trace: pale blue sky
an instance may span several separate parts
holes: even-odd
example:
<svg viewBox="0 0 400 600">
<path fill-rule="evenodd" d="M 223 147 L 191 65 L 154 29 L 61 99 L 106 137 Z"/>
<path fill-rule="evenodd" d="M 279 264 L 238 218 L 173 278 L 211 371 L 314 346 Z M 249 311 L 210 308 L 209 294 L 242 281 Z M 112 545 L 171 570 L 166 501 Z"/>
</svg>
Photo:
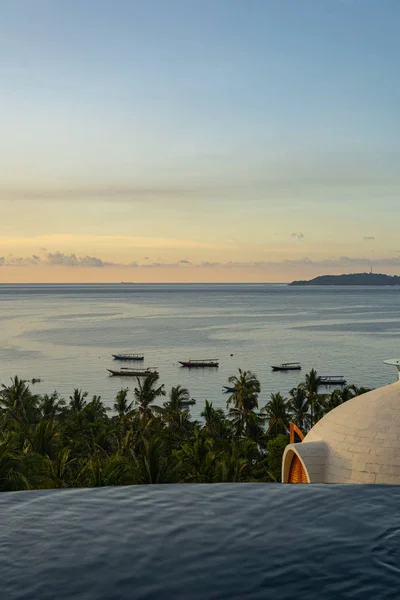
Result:
<svg viewBox="0 0 400 600">
<path fill-rule="evenodd" d="M 174 265 L 185 259 L 195 264 L 214 261 L 213 279 L 226 278 L 226 263 L 244 263 L 248 271 L 263 263 L 263 279 L 283 279 L 292 264 L 315 270 L 349 269 L 349 259 L 387 260 L 380 270 L 396 271 L 399 252 L 397 224 L 400 180 L 399 106 L 400 4 L 398 0 L 168 0 L 125 1 L 119 0 L 19 1 L 3 0 L 0 17 L 0 55 L 1 77 L 0 196 L 3 218 L 0 224 L 0 256 L 28 257 L 31 253 L 42 256 L 34 276 L 42 278 L 49 260 L 45 252 L 95 256 L 118 265 L 152 262 Z M 189 266 L 170 276 L 195 278 Z M 97 276 L 112 279 L 112 266 Z M 152 269 L 156 280 L 163 267 Z M 233 278 L 245 277 L 235 270 Z"/>
</svg>

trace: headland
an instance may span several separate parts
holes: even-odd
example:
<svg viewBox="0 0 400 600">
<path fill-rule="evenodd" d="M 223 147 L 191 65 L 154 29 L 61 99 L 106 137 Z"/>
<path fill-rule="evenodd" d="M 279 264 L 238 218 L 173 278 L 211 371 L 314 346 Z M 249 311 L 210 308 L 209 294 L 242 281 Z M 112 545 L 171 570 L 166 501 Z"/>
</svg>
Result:
<svg viewBox="0 0 400 600">
<path fill-rule="evenodd" d="M 300 280 L 294 281 L 289 284 L 291 286 L 343 286 L 396 286 L 400 285 L 400 276 L 371 273 L 355 273 L 353 274 L 329 275 L 319 276 L 310 280 Z"/>
</svg>

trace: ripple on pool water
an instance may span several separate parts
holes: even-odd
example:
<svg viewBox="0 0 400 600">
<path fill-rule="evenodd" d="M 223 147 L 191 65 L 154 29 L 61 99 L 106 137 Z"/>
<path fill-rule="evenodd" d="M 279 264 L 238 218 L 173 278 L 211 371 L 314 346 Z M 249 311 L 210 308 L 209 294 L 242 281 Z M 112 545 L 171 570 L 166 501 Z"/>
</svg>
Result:
<svg viewBox="0 0 400 600">
<path fill-rule="evenodd" d="M 177 598 L 182 599 L 278 599 L 397 598 L 399 577 L 400 488 L 389 486 L 288 486 L 269 484 L 221 484 L 217 485 L 167 485 L 75 490 L 5 493 L 0 496 L 0 576 L 3 598 L 11 599 L 38 598 L 42 600 L 76 598 L 88 600 Z"/>
</svg>

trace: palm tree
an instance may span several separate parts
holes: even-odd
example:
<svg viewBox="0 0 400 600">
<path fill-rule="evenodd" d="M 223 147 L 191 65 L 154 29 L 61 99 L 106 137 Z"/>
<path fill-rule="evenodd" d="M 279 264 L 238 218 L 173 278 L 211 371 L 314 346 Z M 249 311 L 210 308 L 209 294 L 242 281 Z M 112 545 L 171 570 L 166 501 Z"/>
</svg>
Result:
<svg viewBox="0 0 400 600">
<path fill-rule="evenodd" d="M 310 426 L 309 402 L 305 390 L 303 386 L 298 386 L 291 389 L 289 393 L 290 397 L 288 404 L 288 408 L 290 419 L 293 423 L 299 427 L 301 431 L 307 431 Z"/>
<path fill-rule="evenodd" d="M 173 480 L 173 476 L 168 459 L 168 453 L 163 440 L 159 437 L 153 435 L 149 440 L 143 439 L 140 448 L 135 457 L 135 465 L 137 470 L 137 474 L 140 483 L 150 484 L 167 483 Z"/>
<path fill-rule="evenodd" d="M 289 426 L 288 401 L 279 393 L 271 394 L 271 400 L 265 405 L 264 410 L 268 423 L 268 429 L 267 433 L 272 436 L 274 436 L 287 433 Z"/>
<path fill-rule="evenodd" d="M 43 460 L 41 472 L 41 478 L 45 488 L 47 489 L 54 488 L 63 488 L 70 487 L 70 467 L 76 462 L 76 458 L 70 459 L 71 449 L 64 446 L 57 454 L 53 461 L 47 456 L 43 457 Z"/>
<path fill-rule="evenodd" d="M 208 437 L 201 432 L 196 431 L 195 436 L 193 441 L 188 442 L 183 445 L 182 449 L 178 450 L 173 453 L 177 461 L 177 466 L 180 471 L 182 476 L 181 480 L 189 482 L 206 483 L 210 483 L 214 481 L 215 477 L 215 472 L 216 462 L 219 456 L 214 450 L 214 440 Z"/>
<path fill-rule="evenodd" d="M 111 456 L 95 454 L 89 460 L 80 474 L 80 477 L 83 483 L 91 487 L 97 487 L 121 485 L 133 484 L 132 469 L 123 456 L 115 455 Z"/>
<path fill-rule="evenodd" d="M 260 391 L 260 385 L 259 381 L 251 371 L 243 371 L 239 368 L 239 376 L 230 376 L 229 382 L 235 390 L 228 399 L 227 404 L 227 408 L 232 402 L 235 406 L 229 410 L 229 416 L 232 420 L 233 425 L 236 431 L 236 435 L 240 437 L 246 435 L 250 437 L 254 440 L 258 440 L 263 433 L 262 426 L 265 419 L 260 413 L 256 412 L 258 408 L 258 394 Z"/>
<path fill-rule="evenodd" d="M 121 419 L 128 413 L 132 410 L 133 402 L 128 403 L 127 397 L 129 388 L 125 388 L 120 390 L 117 394 L 113 406 L 113 410 L 118 413 L 119 418 Z"/>
<path fill-rule="evenodd" d="M 233 440 L 229 446 L 227 451 L 221 456 L 216 465 L 215 482 L 238 482 L 243 480 L 245 473 L 249 466 L 249 460 L 242 454 L 239 440 Z"/>
<path fill-rule="evenodd" d="M 141 416 L 148 419 L 152 417 L 152 404 L 157 397 L 165 396 L 164 386 L 162 383 L 159 387 L 154 387 L 157 383 L 159 379 L 159 375 L 156 373 L 152 373 L 147 375 L 143 382 L 137 377 L 138 386 L 134 391 L 135 403 Z"/>
<path fill-rule="evenodd" d="M 349 385 L 351 386 L 346 386 L 354 392 L 354 397 L 357 396 L 364 394 L 372 390 L 370 389 L 372 388 L 359 387 L 355 385 Z"/>
<path fill-rule="evenodd" d="M 55 390 L 51 395 L 45 394 L 40 400 L 40 406 L 39 406 L 41 413 L 44 418 L 54 419 L 64 412 L 66 404 L 64 399 L 60 399 L 58 394 Z"/>
<path fill-rule="evenodd" d="M 4 438 L 0 440 L 0 491 L 23 490 L 31 489 L 31 487 L 27 479 L 20 470 L 20 462 L 18 454 L 18 448 L 16 442 L 11 438 Z"/>
<path fill-rule="evenodd" d="M 25 381 L 16 376 L 11 379 L 11 386 L 6 386 L 2 383 L 2 389 L 0 393 L 0 404 L 3 414 L 6 419 L 13 419 L 21 425 L 33 423 L 37 422 L 40 416 L 38 405 L 39 400 L 38 396 L 32 394 L 28 386 Z"/>
<path fill-rule="evenodd" d="M 152 407 L 154 411 L 160 418 L 158 425 L 164 429 L 163 436 L 164 441 L 170 450 L 181 448 L 185 439 L 190 436 L 190 432 L 196 427 L 196 422 L 191 421 L 189 408 L 184 406 L 185 401 L 189 400 L 190 396 L 188 390 L 179 385 L 172 388 L 170 392 L 168 401 L 163 403 L 163 407 L 157 406 Z"/>
<path fill-rule="evenodd" d="M 322 384 L 321 379 L 318 375 L 316 371 L 312 369 L 309 374 L 306 375 L 304 383 L 300 384 L 304 390 L 310 406 L 311 416 L 311 424 L 310 422 L 311 427 L 315 424 L 318 419 L 316 418 L 318 413 L 320 412 L 320 405 L 319 389 Z"/>
<path fill-rule="evenodd" d="M 57 422 L 51 419 L 46 419 L 42 418 L 29 433 L 27 437 L 31 451 L 39 454 L 48 456 L 51 460 L 55 455 L 60 435 Z"/>
<path fill-rule="evenodd" d="M 105 406 L 101 400 L 101 396 L 94 395 L 91 402 L 87 403 L 85 407 L 85 411 L 84 412 L 85 416 L 90 422 L 103 421 L 107 418 L 107 410 Z"/>
<path fill-rule="evenodd" d="M 335 408 L 353 398 L 357 395 L 354 391 L 354 386 L 346 386 L 341 389 L 335 389 L 331 394 L 326 396 L 321 402 L 323 411 L 323 414 L 326 414 Z"/>
<path fill-rule="evenodd" d="M 221 438 L 225 437 L 229 430 L 229 421 L 227 421 L 224 411 L 221 409 L 215 409 L 212 403 L 205 399 L 205 407 L 202 412 L 201 417 L 205 420 L 204 428 L 206 431 L 208 436 L 221 439 Z"/>
<path fill-rule="evenodd" d="M 347 385 L 338 390 L 336 390 L 332 393 L 338 393 L 336 394 L 340 397 L 341 403 L 347 402 L 347 401 L 352 399 L 353 398 L 357 395 L 354 386 L 348 385 Z"/>
<path fill-rule="evenodd" d="M 250 371 L 242 371 L 239 367 L 239 376 L 231 376 L 228 380 L 231 385 L 235 390 L 230 396 L 227 401 L 227 408 L 233 403 L 235 407 L 240 409 L 245 405 L 249 408 L 252 403 L 254 409 L 258 404 L 257 395 L 260 391 L 260 383 L 256 376 Z"/>
<path fill-rule="evenodd" d="M 234 408 L 229 409 L 229 417 L 237 437 L 247 437 L 252 440 L 258 442 L 264 433 L 263 425 L 264 426 L 266 418 L 263 413 L 255 412 L 255 410 L 244 408 Z M 257 409 L 258 407 L 258 401 L 257 403 Z"/>
<path fill-rule="evenodd" d="M 253 481 L 251 470 L 260 468 L 260 453 L 256 443 L 247 438 L 243 439 L 232 438 L 231 443 L 225 445 L 223 453 L 218 457 L 216 466 L 215 477 L 215 482 L 227 482 Z"/>
<path fill-rule="evenodd" d="M 169 400 L 163 405 L 165 409 L 173 412 L 182 410 L 182 402 L 188 401 L 190 399 L 190 395 L 188 390 L 180 385 L 175 386 L 177 387 L 172 387 L 169 396 Z"/>
<path fill-rule="evenodd" d="M 75 388 L 74 391 L 73 395 L 68 398 L 70 399 L 69 408 L 74 412 L 79 413 L 84 409 L 86 405 L 86 400 L 84 399 L 88 396 L 88 392 L 83 392 L 77 388 Z"/>
</svg>

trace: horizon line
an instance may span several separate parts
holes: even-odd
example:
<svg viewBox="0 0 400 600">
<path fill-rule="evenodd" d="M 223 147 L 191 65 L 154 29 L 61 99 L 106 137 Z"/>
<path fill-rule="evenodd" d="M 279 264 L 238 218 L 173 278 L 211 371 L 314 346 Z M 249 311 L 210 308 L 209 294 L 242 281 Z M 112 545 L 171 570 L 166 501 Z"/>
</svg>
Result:
<svg viewBox="0 0 400 600">
<path fill-rule="evenodd" d="M 0 286 L 5 285 L 11 285 L 15 286 L 26 285 L 139 285 L 137 286 L 146 285 L 282 285 L 289 284 L 291 281 L 285 281 L 279 282 L 269 281 L 261 282 L 257 281 L 249 282 L 238 282 L 234 281 L 230 282 L 216 282 L 212 281 L 206 282 L 202 281 L 194 282 L 181 282 L 177 281 L 171 282 L 96 282 L 47 282 L 40 281 L 36 282 L 0 282 Z"/>
</svg>

